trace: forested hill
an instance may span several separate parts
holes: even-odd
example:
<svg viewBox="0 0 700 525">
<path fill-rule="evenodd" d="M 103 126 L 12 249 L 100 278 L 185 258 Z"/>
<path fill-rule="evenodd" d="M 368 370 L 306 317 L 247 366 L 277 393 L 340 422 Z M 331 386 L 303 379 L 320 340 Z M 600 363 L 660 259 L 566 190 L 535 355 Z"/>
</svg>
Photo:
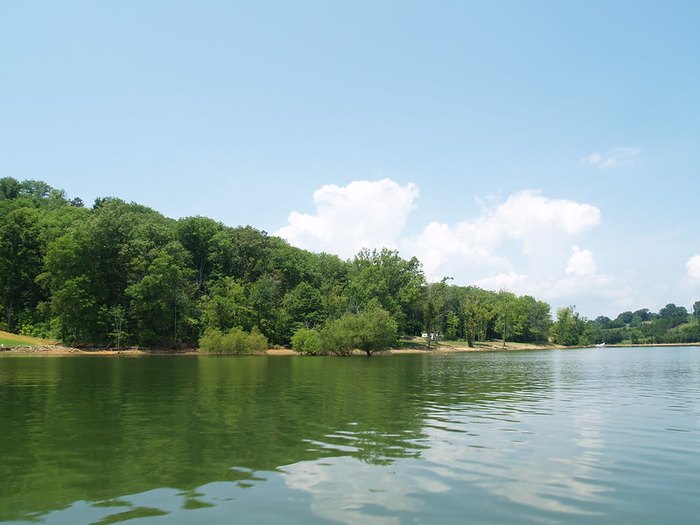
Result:
<svg viewBox="0 0 700 525">
<path fill-rule="evenodd" d="M 371 307 L 387 310 L 403 336 L 437 331 L 450 339 L 482 340 L 500 337 L 527 342 L 576 338 L 575 344 L 600 335 L 587 331 L 591 324 L 570 311 L 552 327 L 550 305 L 531 297 L 451 285 L 446 282 L 427 283 L 418 259 L 402 259 L 395 250 L 363 251 L 348 262 L 326 253 L 313 253 L 290 246 L 285 241 L 249 226 L 231 228 L 204 216 L 174 220 L 144 206 L 109 197 L 99 199 L 88 209 L 79 198 L 69 199 L 64 192 L 40 181 L 0 180 L 0 330 L 58 339 L 66 343 L 108 346 L 134 344 L 149 347 L 173 347 L 196 344 L 207 329 L 226 331 L 237 326 L 249 332 L 256 326 L 271 344 L 287 345 L 297 328 L 313 328 L 349 313 L 360 313 Z"/>
</svg>

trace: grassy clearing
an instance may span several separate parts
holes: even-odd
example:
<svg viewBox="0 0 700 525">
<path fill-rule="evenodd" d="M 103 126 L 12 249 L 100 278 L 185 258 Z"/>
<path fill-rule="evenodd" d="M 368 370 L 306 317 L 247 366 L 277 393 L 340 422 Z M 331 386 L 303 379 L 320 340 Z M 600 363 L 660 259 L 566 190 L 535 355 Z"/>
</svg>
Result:
<svg viewBox="0 0 700 525">
<path fill-rule="evenodd" d="M 17 347 L 26 346 L 30 347 L 41 346 L 55 345 L 56 341 L 49 340 L 33 337 L 14 334 L 2 331 L 0 331 L 0 345 L 4 345 L 4 347 Z"/>
<path fill-rule="evenodd" d="M 502 341 L 498 340 L 474 342 L 474 347 L 469 347 L 467 341 L 441 340 L 439 342 L 431 344 L 430 351 L 467 351 L 490 350 L 504 350 Z M 400 339 L 397 346 L 399 350 L 408 351 L 421 351 L 419 350 L 429 351 L 428 346 L 425 338 L 414 337 L 409 339 Z M 505 350 L 518 350 L 539 349 L 556 348 L 557 345 L 527 343 L 522 343 L 507 341 L 506 343 Z"/>
<path fill-rule="evenodd" d="M 397 342 L 397 348 L 403 349 L 426 350 L 428 349 L 427 342 L 425 338 L 415 337 L 410 338 L 400 338 Z"/>
</svg>

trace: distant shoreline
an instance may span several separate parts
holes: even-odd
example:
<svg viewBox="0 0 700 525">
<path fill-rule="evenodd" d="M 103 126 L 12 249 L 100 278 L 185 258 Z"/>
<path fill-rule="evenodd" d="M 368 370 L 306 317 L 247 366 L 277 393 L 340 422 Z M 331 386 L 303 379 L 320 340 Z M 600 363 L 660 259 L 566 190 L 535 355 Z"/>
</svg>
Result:
<svg viewBox="0 0 700 525">
<path fill-rule="evenodd" d="M 141 356 L 159 355 L 180 356 L 219 356 L 215 354 L 200 353 L 197 349 L 168 350 L 131 348 L 121 349 L 78 348 L 56 345 L 47 345 L 32 347 L 8 347 L 0 349 L 0 355 L 39 356 Z M 411 345 L 392 349 L 375 355 L 435 354 L 443 354 L 477 352 L 508 352 L 513 351 L 593 348 L 593 345 L 569 347 L 549 344 L 536 344 L 507 342 L 505 349 L 499 341 L 475 343 L 475 347 L 470 347 L 465 343 L 458 342 L 440 343 L 436 346 L 429 349 L 424 345 L 420 347 Z M 690 346 L 700 346 L 700 342 L 688 343 L 630 344 L 608 344 L 604 348 L 663 347 Z M 300 355 L 288 348 L 270 348 L 263 354 L 249 354 L 252 355 L 281 356 Z"/>
</svg>

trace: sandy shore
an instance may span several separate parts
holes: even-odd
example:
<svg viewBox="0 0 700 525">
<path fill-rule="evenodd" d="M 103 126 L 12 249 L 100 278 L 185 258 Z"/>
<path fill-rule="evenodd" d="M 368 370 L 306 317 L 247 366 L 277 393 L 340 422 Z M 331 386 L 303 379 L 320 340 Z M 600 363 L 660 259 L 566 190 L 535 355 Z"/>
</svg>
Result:
<svg viewBox="0 0 700 525">
<path fill-rule="evenodd" d="M 4 355 L 53 356 L 74 356 L 78 355 L 95 356 L 136 356 L 159 355 L 208 355 L 199 353 L 197 349 L 171 350 L 148 350 L 136 348 L 130 348 L 118 350 L 113 349 L 81 348 L 75 348 L 57 345 L 47 345 L 32 347 L 25 346 L 0 348 L 0 357 Z M 489 342 L 479 342 L 470 348 L 466 343 L 458 342 L 441 343 L 429 349 L 422 343 L 415 343 L 405 347 L 392 349 L 381 353 L 382 355 L 421 354 L 442 354 L 472 352 L 494 352 L 528 350 L 546 350 L 572 348 L 581 348 L 579 347 L 566 347 L 562 346 L 507 342 L 505 348 L 499 340 Z M 607 345 L 605 348 L 670 346 L 700 346 L 700 343 L 667 343 L 663 344 Z M 266 355 L 271 356 L 283 356 L 298 355 L 292 349 L 278 347 L 267 350 Z M 358 351 L 356 355 L 365 355 Z"/>
<path fill-rule="evenodd" d="M 5 355 L 59 356 L 64 355 L 127 356 L 162 355 L 207 355 L 198 353 L 197 349 L 174 350 L 148 350 L 137 348 L 128 348 L 119 350 L 111 349 L 87 348 L 76 348 L 57 345 L 48 345 L 31 347 L 25 346 L 5 348 L 0 348 L 0 356 Z M 492 342 L 488 343 L 476 343 L 475 347 L 471 348 L 465 343 L 441 343 L 428 349 L 426 345 L 417 344 L 401 348 L 392 349 L 383 354 L 414 354 L 498 351 L 545 349 L 558 348 L 552 345 L 537 345 L 517 343 L 507 343 L 505 349 L 501 342 Z M 281 356 L 298 355 L 292 349 L 278 347 L 267 350 L 266 355 L 273 356 Z M 359 351 L 357 355 L 365 355 Z"/>
</svg>

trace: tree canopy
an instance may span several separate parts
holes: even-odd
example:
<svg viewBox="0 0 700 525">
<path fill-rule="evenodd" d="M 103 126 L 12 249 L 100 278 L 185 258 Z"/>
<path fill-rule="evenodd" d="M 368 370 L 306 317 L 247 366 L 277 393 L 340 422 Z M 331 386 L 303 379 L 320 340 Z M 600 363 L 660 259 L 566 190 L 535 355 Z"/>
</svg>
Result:
<svg viewBox="0 0 700 525">
<path fill-rule="evenodd" d="M 171 347 L 196 344 L 205 333 L 216 343 L 218 335 L 241 341 L 244 334 L 257 334 L 271 345 L 289 345 L 297 333 L 297 343 L 312 353 L 320 352 L 337 335 L 337 352 L 349 345 L 370 355 L 405 336 L 417 336 L 425 332 L 474 345 L 474 341 L 494 339 L 528 342 L 554 342 L 569 345 L 603 342 L 683 342 L 700 340 L 700 300 L 692 306 L 692 312 L 670 302 L 656 314 L 646 309 L 622 312 L 615 320 L 601 316 L 590 322 L 570 308 L 559 310 L 553 324 L 549 305 L 532 297 L 451 284 L 449 277 L 429 284 L 417 258 L 403 259 L 396 250 L 362 250 L 349 261 L 331 254 L 305 251 L 251 226 L 231 227 L 202 216 L 171 219 L 145 206 L 111 197 L 98 198 L 88 209 L 81 200 L 38 180 L 18 181 L 9 177 L 0 179 L 0 329 L 23 334 L 55 338 L 72 345 Z"/>
</svg>

